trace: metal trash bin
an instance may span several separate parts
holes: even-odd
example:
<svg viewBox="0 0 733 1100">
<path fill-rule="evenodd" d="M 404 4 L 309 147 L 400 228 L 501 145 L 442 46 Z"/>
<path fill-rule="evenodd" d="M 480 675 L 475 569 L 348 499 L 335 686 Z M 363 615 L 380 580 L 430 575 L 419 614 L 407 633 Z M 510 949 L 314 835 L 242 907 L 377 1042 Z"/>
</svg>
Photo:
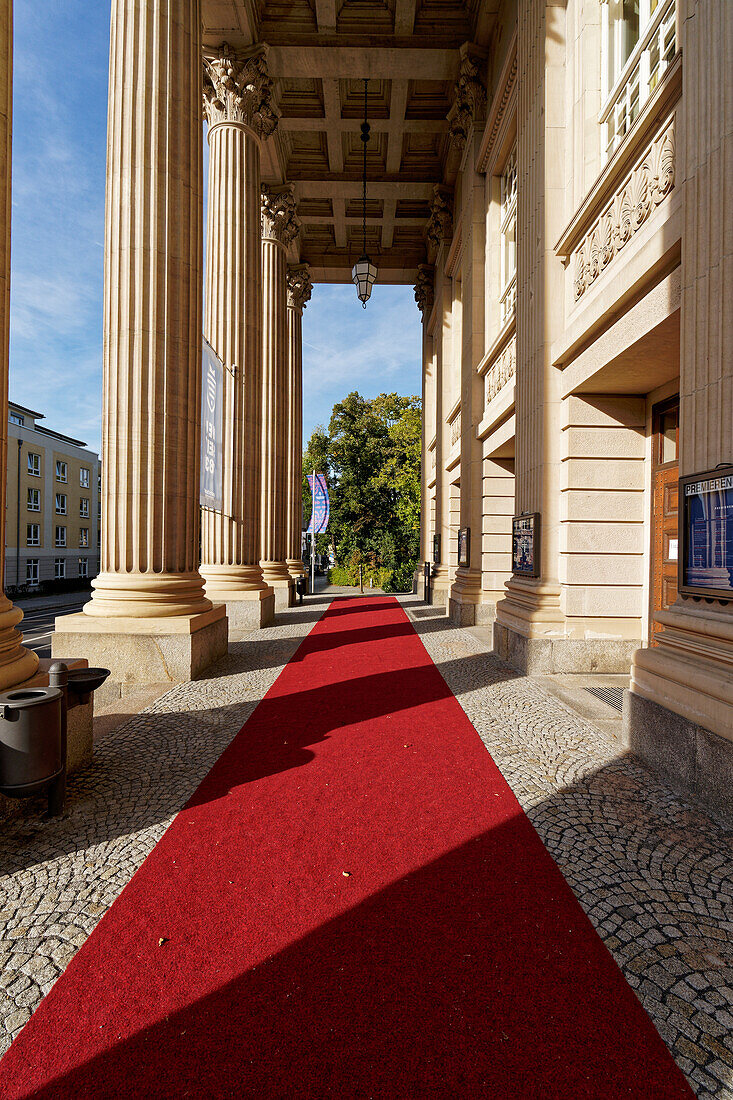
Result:
<svg viewBox="0 0 733 1100">
<path fill-rule="evenodd" d="M 303 598 L 307 591 L 307 581 L 306 577 L 301 575 L 296 578 L 295 584 L 296 592 L 299 598 L 299 603 L 303 604 Z"/>
<path fill-rule="evenodd" d="M 65 786 L 65 725 L 63 712 L 64 692 L 58 687 L 17 688 L 0 695 L 0 791 L 8 797 L 22 798 L 38 793 L 49 785 L 49 813 L 60 813 L 63 807 L 63 793 Z M 61 794 L 61 807 L 57 804 Z"/>
</svg>

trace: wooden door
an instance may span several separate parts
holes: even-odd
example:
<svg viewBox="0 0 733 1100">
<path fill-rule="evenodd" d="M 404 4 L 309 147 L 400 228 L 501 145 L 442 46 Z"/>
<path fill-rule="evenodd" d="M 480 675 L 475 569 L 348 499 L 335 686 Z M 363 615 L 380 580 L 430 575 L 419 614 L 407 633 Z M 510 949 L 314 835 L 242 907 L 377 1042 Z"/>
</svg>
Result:
<svg viewBox="0 0 733 1100">
<path fill-rule="evenodd" d="M 664 628 L 655 621 L 655 613 L 668 609 L 677 599 L 679 538 L 678 524 L 679 432 L 679 398 L 674 399 L 653 408 L 652 494 L 651 585 L 650 626 L 649 637 L 651 646 L 658 644 L 658 637 Z"/>
</svg>

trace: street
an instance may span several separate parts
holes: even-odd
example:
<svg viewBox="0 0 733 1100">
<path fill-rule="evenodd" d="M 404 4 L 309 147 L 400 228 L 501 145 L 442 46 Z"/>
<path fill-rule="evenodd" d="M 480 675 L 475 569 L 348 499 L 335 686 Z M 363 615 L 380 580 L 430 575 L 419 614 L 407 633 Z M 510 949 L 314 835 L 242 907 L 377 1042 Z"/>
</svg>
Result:
<svg viewBox="0 0 733 1100">
<path fill-rule="evenodd" d="M 24 615 L 20 628 L 23 633 L 23 643 L 27 648 L 36 652 L 40 658 L 51 657 L 51 637 L 56 616 L 80 611 L 90 597 L 90 593 L 85 591 L 41 598 L 34 598 L 27 600 L 18 600 L 16 605 L 23 609 Z"/>
</svg>

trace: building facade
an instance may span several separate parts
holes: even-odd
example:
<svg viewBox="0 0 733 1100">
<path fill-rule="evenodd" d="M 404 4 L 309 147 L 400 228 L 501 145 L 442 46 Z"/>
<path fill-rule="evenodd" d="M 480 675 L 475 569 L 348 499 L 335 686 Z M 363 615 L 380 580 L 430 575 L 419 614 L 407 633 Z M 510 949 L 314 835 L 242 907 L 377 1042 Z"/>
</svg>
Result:
<svg viewBox="0 0 733 1100">
<path fill-rule="evenodd" d="M 628 672 L 626 735 L 634 750 L 716 806 L 730 797 L 733 756 L 733 593 L 730 589 L 723 475 L 693 534 L 679 526 L 678 478 L 689 475 L 699 497 L 717 467 L 733 462 L 733 320 L 728 279 L 733 263 L 731 201 L 733 4 L 696 0 L 357 0 L 248 4 L 241 0 L 112 0 L 105 262 L 105 347 L 101 570 L 85 613 L 58 620 L 54 653 L 86 653 L 120 680 L 188 678 L 226 650 L 228 623 L 252 628 L 290 602 L 299 560 L 292 450 L 299 431 L 300 329 L 305 283 L 349 280 L 364 243 L 384 282 L 413 283 L 423 319 L 424 432 L 422 556 L 435 562 L 431 593 L 458 623 L 490 622 L 498 652 L 524 672 Z M 225 370 L 223 508 L 198 521 L 202 328 Z M 361 123 L 366 90 L 372 134 L 367 150 L 368 202 L 363 225 Z M 679 591 L 676 574 L 686 531 L 702 556 Z M 202 102 L 209 148 L 208 215 L 203 221 Z M 9 165 L 10 91 L 3 85 L 4 162 Z M 4 56 L 10 56 L 9 0 L 1 0 Z M 26 667 L 12 646 L 5 657 L 5 677 Z"/>
<path fill-rule="evenodd" d="M 28 593 L 82 587 L 98 574 L 101 514 L 99 457 L 82 442 L 53 431 L 38 423 L 45 415 L 10 402 L 9 406 L 6 511 L 5 579 L 7 591 Z"/>
</svg>

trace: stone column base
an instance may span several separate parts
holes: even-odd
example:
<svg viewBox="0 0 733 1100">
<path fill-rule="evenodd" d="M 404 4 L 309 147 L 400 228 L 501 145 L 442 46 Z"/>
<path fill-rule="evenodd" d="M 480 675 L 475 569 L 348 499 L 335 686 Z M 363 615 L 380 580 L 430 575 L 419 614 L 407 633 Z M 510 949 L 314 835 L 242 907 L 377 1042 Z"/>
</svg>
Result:
<svg viewBox="0 0 733 1100">
<path fill-rule="evenodd" d="M 116 617 L 102 618 L 79 613 L 57 618 L 52 639 L 53 658 L 66 659 L 69 655 L 83 653 L 90 665 L 110 668 L 110 678 L 98 694 L 100 701 L 111 701 L 124 695 L 131 687 L 146 683 L 182 683 L 195 678 L 228 651 L 228 623 L 224 605 L 218 604 L 209 611 L 190 616 L 175 616 L 153 619 Z"/>
<path fill-rule="evenodd" d="M 624 694 L 623 721 L 623 739 L 625 746 L 680 792 L 699 801 L 707 812 L 726 829 L 733 829 L 733 742 L 628 689 Z"/>
<path fill-rule="evenodd" d="M 467 600 L 465 601 L 450 595 L 448 603 L 448 616 L 453 624 L 457 626 L 473 626 L 476 622 L 476 605 L 473 601 Z"/>
<path fill-rule="evenodd" d="M 270 588 L 247 593 L 243 593 L 235 598 L 229 597 L 224 603 L 230 631 L 247 632 L 273 625 L 275 610 L 275 598 L 274 591 Z"/>
<path fill-rule="evenodd" d="M 276 613 L 281 612 L 295 605 L 296 601 L 295 590 L 295 583 L 292 577 L 287 580 L 270 580 L 268 582 L 274 591 L 274 608 Z"/>
<path fill-rule="evenodd" d="M 584 673 L 629 674 L 633 656 L 639 645 L 639 640 L 599 639 L 585 639 L 528 637 L 499 622 L 494 622 L 494 641 L 495 651 L 501 659 L 519 671 L 530 676 L 547 674 Z"/>
</svg>

